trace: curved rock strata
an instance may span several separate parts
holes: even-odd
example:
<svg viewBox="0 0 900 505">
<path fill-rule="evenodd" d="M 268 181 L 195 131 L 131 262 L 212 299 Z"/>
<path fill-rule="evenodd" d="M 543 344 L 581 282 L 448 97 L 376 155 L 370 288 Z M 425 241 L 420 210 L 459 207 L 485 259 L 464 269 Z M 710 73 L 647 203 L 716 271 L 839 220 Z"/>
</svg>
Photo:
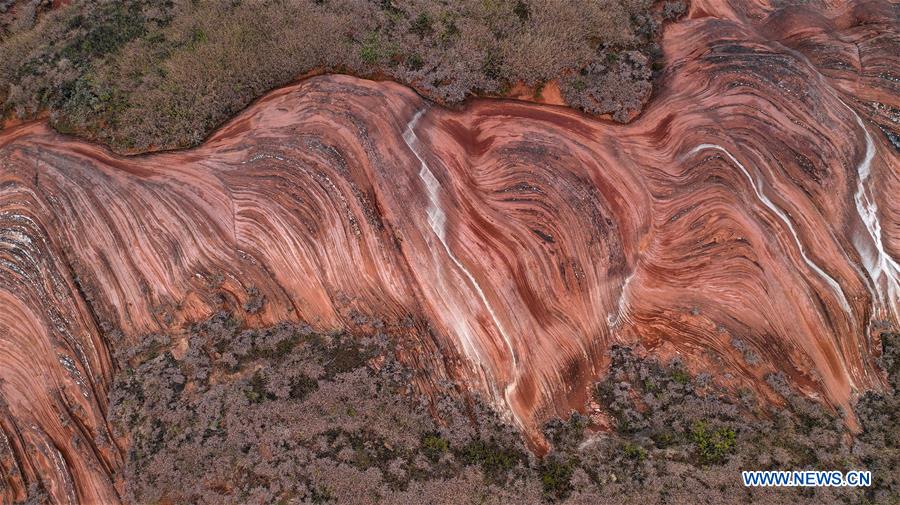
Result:
<svg viewBox="0 0 900 505">
<path fill-rule="evenodd" d="M 900 323 L 900 224 L 896 68 L 900 68 L 896 7 L 883 1 L 776 9 L 765 2 L 695 2 L 688 18 L 668 28 L 664 40 L 666 68 L 659 92 L 642 116 L 628 126 L 596 121 L 564 108 L 479 99 L 460 112 L 432 106 L 405 87 L 342 76 L 317 77 L 271 93 L 223 127 L 201 147 L 187 151 L 126 158 L 55 133 L 40 121 L 0 133 L 0 465 L 4 501 L 20 499 L 38 481 L 57 503 L 115 503 L 125 441 L 114 441 L 106 422 L 107 394 L 114 369 L 110 345 L 126 347 L 149 333 L 183 334 L 185 326 L 225 308 L 252 306 L 244 323 L 254 326 L 301 320 L 320 330 L 360 328 L 360 321 L 400 330 L 421 346 L 405 358 L 433 376 L 425 391 L 451 379 L 488 398 L 541 447 L 540 422 L 586 405 L 588 384 L 602 374 L 612 343 L 639 343 L 662 355 L 680 354 L 691 367 L 719 372 L 723 381 L 775 398 L 763 376 L 782 371 L 805 393 L 845 410 L 862 390 L 885 387 L 874 362 L 877 332 Z M 738 349 L 751 350 L 759 360 L 745 360 Z"/>
</svg>

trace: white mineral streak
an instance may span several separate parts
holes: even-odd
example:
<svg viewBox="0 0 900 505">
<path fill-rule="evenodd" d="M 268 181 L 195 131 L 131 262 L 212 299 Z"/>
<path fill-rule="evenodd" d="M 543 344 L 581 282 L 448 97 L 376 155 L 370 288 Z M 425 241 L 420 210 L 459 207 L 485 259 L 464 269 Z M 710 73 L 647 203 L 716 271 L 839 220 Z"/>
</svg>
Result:
<svg viewBox="0 0 900 505">
<path fill-rule="evenodd" d="M 762 184 L 757 182 L 746 168 L 726 149 L 716 144 L 700 144 L 687 154 L 691 155 L 706 149 L 718 150 L 727 156 L 731 162 L 739 168 L 749 181 L 757 198 L 784 222 L 791 234 L 805 263 L 821 278 L 829 285 L 839 300 L 844 311 L 852 318 L 852 310 L 840 286 L 835 279 L 829 275 L 807 256 L 805 249 L 797 234 L 793 224 L 784 211 L 769 199 L 762 190 Z"/>
<path fill-rule="evenodd" d="M 408 123 L 403 137 L 406 144 L 420 162 L 419 178 L 424 182 L 429 198 L 429 206 L 427 210 L 429 226 L 442 245 L 447 255 L 453 263 L 466 277 L 491 317 L 495 326 L 506 344 L 512 364 L 512 380 L 506 387 L 504 393 L 505 400 L 509 406 L 509 395 L 515 387 L 518 374 L 518 364 L 512 341 L 480 285 L 473 275 L 452 252 L 446 240 L 446 215 L 441 206 L 440 197 L 441 185 L 428 166 L 419 149 L 420 142 L 414 130 L 425 109 L 418 111 Z M 470 332 L 466 330 L 461 335 L 465 349 L 474 350 L 476 344 L 471 341 Z"/>
<path fill-rule="evenodd" d="M 875 154 L 874 142 L 858 114 L 852 108 L 847 107 L 853 114 L 859 126 L 865 134 L 866 150 L 864 158 L 857 167 L 857 190 L 855 194 L 856 209 L 866 229 L 870 243 L 861 243 L 857 239 L 853 242 L 874 285 L 874 294 L 880 306 L 884 308 L 895 323 L 900 323 L 900 279 L 900 266 L 885 250 L 882 238 L 877 204 L 867 183 L 871 172 L 871 164 Z"/>
</svg>

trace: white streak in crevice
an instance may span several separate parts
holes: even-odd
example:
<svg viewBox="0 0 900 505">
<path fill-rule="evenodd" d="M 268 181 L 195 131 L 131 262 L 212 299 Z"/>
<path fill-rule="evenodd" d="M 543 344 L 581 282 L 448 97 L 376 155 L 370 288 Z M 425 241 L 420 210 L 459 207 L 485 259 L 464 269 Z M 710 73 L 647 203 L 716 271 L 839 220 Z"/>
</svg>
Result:
<svg viewBox="0 0 900 505">
<path fill-rule="evenodd" d="M 793 224 L 784 211 L 772 202 L 763 192 L 761 187 L 746 168 L 726 149 L 716 144 L 700 144 L 687 154 L 691 155 L 706 149 L 718 150 L 724 154 L 744 173 L 751 185 L 757 198 L 783 221 L 788 228 L 799 250 L 801 256 L 805 263 L 821 278 L 830 286 L 838 298 L 844 311 L 852 318 L 853 312 L 840 286 L 835 279 L 829 275 L 807 256 L 805 249 L 797 234 Z"/>
<path fill-rule="evenodd" d="M 476 279 L 454 254 L 449 247 L 446 238 L 446 215 L 441 206 L 440 199 L 441 186 L 419 151 L 419 140 L 415 133 L 414 128 L 426 109 L 422 109 L 417 112 L 409 122 L 403 136 L 405 143 L 420 162 L 419 178 L 424 182 L 429 197 L 428 222 L 433 232 L 438 238 L 446 253 L 453 263 L 466 277 L 476 292 L 485 308 L 486 308 L 508 349 L 512 363 L 512 382 L 505 387 L 504 396 L 508 405 L 510 404 L 509 395 L 515 387 L 519 373 L 517 357 L 510 338 L 496 313 Z M 518 417 L 513 413 L 518 423 Z"/>
<path fill-rule="evenodd" d="M 608 316 L 607 321 L 609 326 L 617 326 L 624 322 L 626 323 L 630 322 L 630 315 L 628 299 L 628 290 L 631 282 L 635 275 L 635 271 L 632 271 L 625 280 L 622 286 L 617 306 L 617 310 L 615 315 L 611 314 Z"/>
<path fill-rule="evenodd" d="M 875 294 L 878 299 L 879 304 L 889 312 L 895 324 L 900 323 L 900 314 L 898 310 L 900 299 L 900 266 L 885 250 L 882 238 L 877 204 L 874 197 L 870 195 L 871 189 L 866 184 L 871 172 L 871 164 L 875 154 L 875 145 L 868 131 L 859 115 L 851 108 L 844 103 L 856 119 L 857 123 L 864 133 L 866 141 L 866 150 L 864 158 L 857 167 L 857 190 L 855 194 L 856 209 L 865 227 L 874 251 L 854 242 L 866 270 L 875 286 Z"/>
<path fill-rule="evenodd" d="M 807 67 L 813 71 L 820 82 L 827 89 L 831 89 L 835 97 L 839 101 L 849 110 L 864 133 L 866 141 L 866 154 L 857 168 L 857 190 L 855 197 L 857 211 L 867 231 L 872 246 L 875 250 L 875 257 L 872 256 L 872 251 L 866 249 L 854 239 L 854 245 L 858 252 L 874 286 L 874 297 L 878 299 L 878 303 L 891 314 L 895 325 L 900 325 L 900 278 L 900 265 L 885 251 L 882 240 L 877 205 L 866 186 L 875 152 L 874 143 L 862 120 L 855 110 L 842 100 L 839 93 L 830 84 L 828 80 L 809 59 L 805 54 L 780 43 L 776 42 L 783 50 L 806 63 Z M 885 287 L 879 283 L 883 277 Z"/>
</svg>

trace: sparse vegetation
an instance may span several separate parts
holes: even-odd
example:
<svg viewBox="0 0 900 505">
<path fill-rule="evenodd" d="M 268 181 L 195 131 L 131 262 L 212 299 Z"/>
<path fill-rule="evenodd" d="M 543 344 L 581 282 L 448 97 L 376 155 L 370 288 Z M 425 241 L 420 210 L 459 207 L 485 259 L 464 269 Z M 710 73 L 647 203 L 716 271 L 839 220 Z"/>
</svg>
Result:
<svg viewBox="0 0 900 505">
<path fill-rule="evenodd" d="M 840 415 L 796 393 L 780 374 L 769 377 L 771 387 L 787 404 L 783 407 L 761 403 L 748 391 L 734 393 L 720 387 L 707 375 L 692 376 L 680 362 L 664 363 L 637 356 L 631 348 L 613 347 L 609 374 L 595 388 L 595 398 L 616 420 L 618 430 L 567 456 L 577 458 L 582 473 L 581 485 L 574 485 L 573 496 L 589 502 L 586 497 L 622 496 L 624 502 L 660 502 L 723 503 L 746 502 L 785 503 L 893 503 L 900 499 L 900 486 L 893 470 L 900 464 L 900 408 L 896 388 L 900 373 L 900 334 L 882 333 L 882 368 L 887 372 L 891 389 L 883 394 L 869 392 L 861 398 L 854 409 L 865 431 L 852 437 Z M 875 484 L 869 488 L 745 489 L 739 481 L 741 469 L 830 470 L 866 469 L 872 471 Z M 606 486 L 598 493 L 594 486 Z"/>
<path fill-rule="evenodd" d="M 711 429 L 705 421 L 699 421 L 693 424 L 691 431 L 691 438 L 695 445 L 700 462 L 704 464 L 721 463 L 728 455 L 734 451 L 735 445 L 735 432 L 732 428 L 724 427 L 715 429 Z"/>
<path fill-rule="evenodd" d="M 503 446 L 492 440 L 488 441 L 480 439 L 472 442 L 460 451 L 460 457 L 469 465 L 479 465 L 487 478 L 500 483 L 504 482 L 509 472 L 526 459 L 523 453 Z"/>
<path fill-rule="evenodd" d="M 415 0 L 411 1 L 305 0 L 294 2 L 266 2 L 259 0 L 160 0 L 149 2 L 133 0 L 78 0 L 52 11 L 45 2 L 7 1 L 0 4 L 0 99 L 3 114 L 27 118 L 47 109 L 55 128 L 106 143 L 117 150 L 132 152 L 196 145 L 214 128 L 267 91 L 313 71 L 340 72 L 389 78 L 412 86 L 433 99 L 453 105 L 474 94 L 501 94 L 520 81 L 538 89 L 549 80 L 559 80 L 570 103 L 591 113 L 610 114 L 623 121 L 638 112 L 650 89 L 650 62 L 660 54 L 656 43 L 663 17 L 676 18 L 684 4 L 668 1 L 665 9 L 653 8 L 654 0 L 549 1 Z M 2 7 L 16 15 L 4 23 Z M 626 56 L 611 64 L 608 56 L 621 53 Z"/>
<path fill-rule="evenodd" d="M 572 490 L 571 480 L 574 468 L 574 463 L 570 461 L 565 461 L 552 458 L 547 458 L 549 459 L 540 466 L 539 470 L 544 496 L 552 501 L 564 499 L 569 496 Z"/>
<path fill-rule="evenodd" d="M 258 313 L 263 307 L 265 303 L 265 297 L 259 293 L 258 289 L 254 287 L 249 287 L 247 290 L 247 299 L 243 306 L 244 309 L 247 313 L 252 314 Z"/>
<path fill-rule="evenodd" d="M 629 443 L 625 443 L 623 447 L 623 451 L 626 457 L 640 461 L 643 461 L 647 456 L 647 451 L 640 446 Z"/>
<path fill-rule="evenodd" d="M 783 397 L 787 408 L 762 405 L 747 393 L 736 398 L 705 375 L 692 376 L 680 362 L 660 363 L 622 347 L 612 348 L 610 371 L 596 387 L 594 397 L 619 423 L 614 431 L 591 434 L 590 418 L 577 413 L 547 422 L 543 431 L 552 451 L 539 458 L 525 448 L 517 431 L 480 402 L 448 395 L 426 401 L 410 388 L 410 371 L 392 358 L 391 338 L 319 334 L 304 325 L 284 324 L 269 328 L 245 331 L 237 318 L 222 313 L 189 329 L 188 350 L 178 359 L 172 354 L 173 338 L 151 334 L 136 348 L 120 350 L 117 359 L 123 364 L 110 396 L 110 421 L 129 441 L 125 474 L 126 496 L 131 502 L 252 503 L 604 503 L 613 495 L 621 503 L 731 503 L 754 500 L 769 503 L 891 503 L 898 498 L 898 403 L 895 390 L 864 395 L 855 408 L 864 432 L 851 438 L 839 417 L 791 391 L 783 377 L 771 376 L 772 388 Z M 873 471 L 874 485 L 869 488 L 745 489 L 738 478 L 742 469 L 867 469 Z M 900 379 L 900 335 L 884 333 L 882 364 L 894 389 Z"/>
<path fill-rule="evenodd" d="M 410 372 L 392 359 L 390 340 L 383 336 L 356 339 L 343 334 L 317 334 L 305 325 L 287 324 L 246 331 L 236 317 L 222 313 L 189 328 L 187 351 L 178 359 L 173 354 L 173 338 L 151 334 L 137 347 L 119 350 L 116 360 L 123 365 L 110 395 L 110 420 L 117 432 L 129 440 L 125 475 L 127 501 L 135 503 L 177 502 L 200 503 L 422 503 L 443 479 L 460 479 L 468 490 L 482 490 L 505 485 L 529 466 L 528 454 L 514 430 L 478 403 L 473 410 L 448 397 L 436 404 L 444 424 L 439 427 L 427 410 L 428 404 L 410 389 Z M 515 496 L 515 485 L 505 492 Z M 378 356 L 378 369 L 370 364 Z"/>
<path fill-rule="evenodd" d="M 431 433 L 422 438 L 422 451 L 427 457 L 433 461 L 437 461 L 441 456 L 449 450 L 449 442 L 438 434 Z"/>
</svg>

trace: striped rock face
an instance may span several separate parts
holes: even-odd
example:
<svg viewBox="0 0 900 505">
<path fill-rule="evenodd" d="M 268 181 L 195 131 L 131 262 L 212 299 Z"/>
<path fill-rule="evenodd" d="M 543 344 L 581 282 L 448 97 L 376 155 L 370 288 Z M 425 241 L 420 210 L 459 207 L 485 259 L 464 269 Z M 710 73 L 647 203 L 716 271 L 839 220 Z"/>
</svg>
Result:
<svg viewBox="0 0 900 505">
<path fill-rule="evenodd" d="M 667 28 L 663 42 L 665 69 L 645 113 L 627 126 L 586 117 L 565 108 L 496 100 L 474 100 L 459 112 L 431 105 L 405 87 L 342 76 L 317 77 L 270 93 L 193 150 L 124 158 L 54 132 L 39 122 L 0 132 L 0 471 L 6 480 L 0 494 L 6 502 L 23 496 L 29 483 L 40 481 L 59 503 L 116 503 L 126 441 L 113 438 L 106 420 L 107 395 L 115 368 L 111 347 L 132 345 L 151 332 L 183 335 L 187 326 L 223 309 L 239 311 L 252 295 L 267 300 L 261 310 L 243 318 L 249 327 L 301 320 L 320 330 L 376 331 L 359 323 L 362 318 L 417 345 L 404 359 L 430 377 L 418 385 L 426 392 L 450 380 L 489 399 L 540 448 L 539 424 L 550 417 L 586 407 L 590 383 L 602 375 L 612 343 L 639 344 L 661 356 L 680 356 L 695 371 L 710 371 L 722 381 L 772 397 L 763 377 L 782 371 L 802 392 L 845 410 L 862 390 L 884 387 L 874 363 L 879 333 L 900 323 L 900 171 L 898 139 L 900 44 L 895 5 L 872 2 L 777 9 L 765 2 L 697 1 L 685 19 Z"/>
</svg>

